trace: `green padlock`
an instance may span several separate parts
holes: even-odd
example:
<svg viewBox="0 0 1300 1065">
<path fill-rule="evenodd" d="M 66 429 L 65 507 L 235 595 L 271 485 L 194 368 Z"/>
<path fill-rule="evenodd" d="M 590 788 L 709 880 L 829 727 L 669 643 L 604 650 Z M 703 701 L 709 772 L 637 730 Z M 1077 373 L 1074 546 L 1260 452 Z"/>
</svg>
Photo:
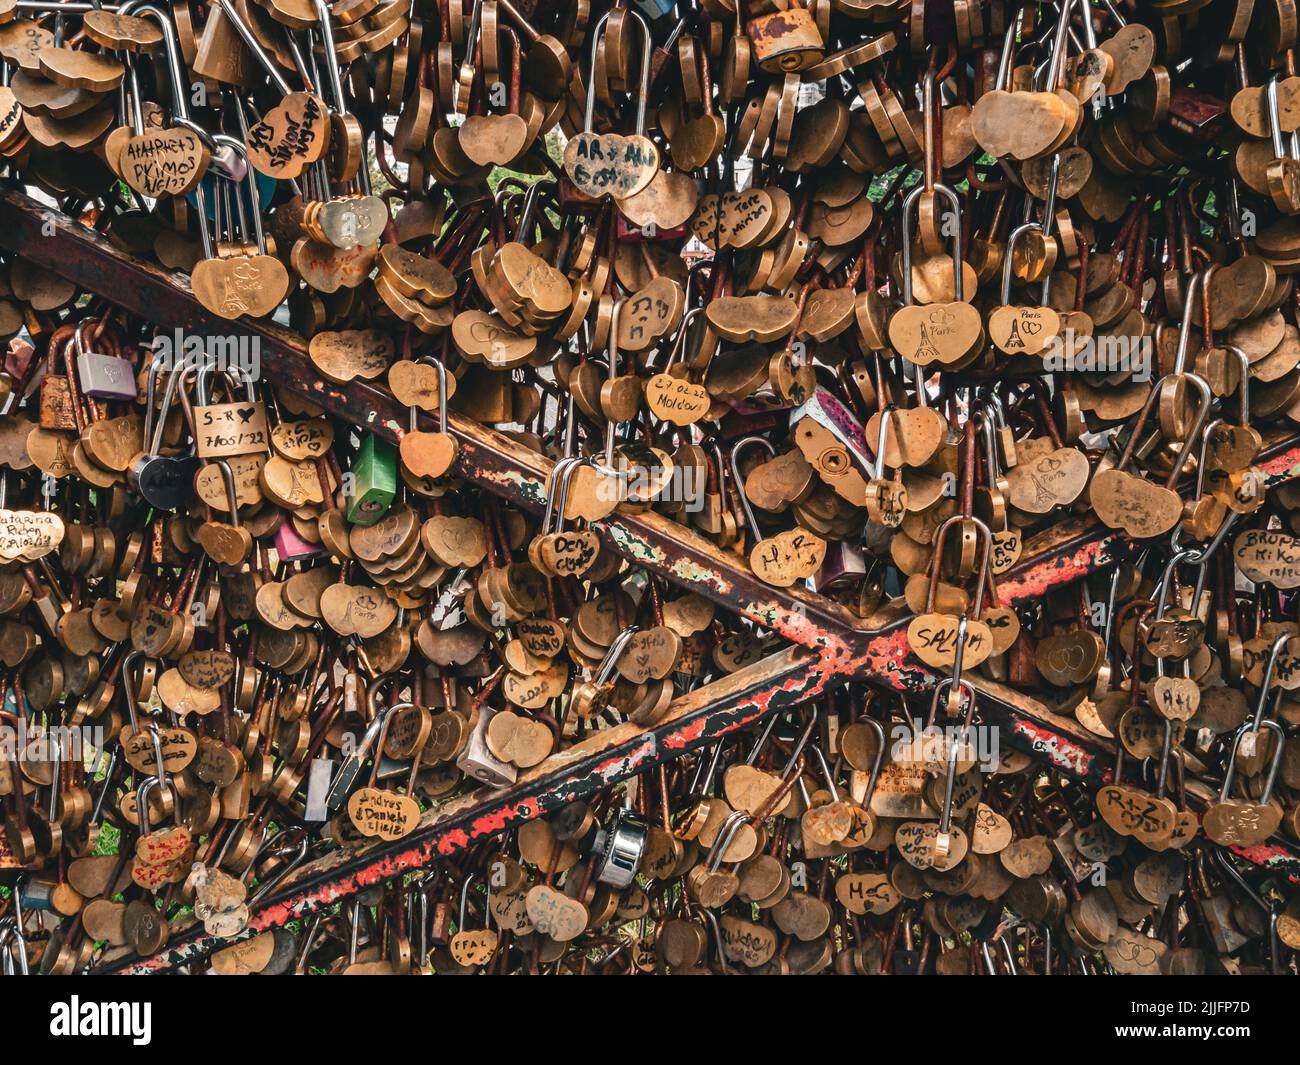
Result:
<svg viewBox="0 0 1300 1065">
<path fill-rule="evenodd" d="M 352 491 L 348 497 L 347 520 L 354 525 L 367 526 L 375 524 L 386 512 L 394 500 L 397 489 L 397 450 L 394 444 L 369 434 L 363 441 L 352 467 Z"/>
</svg>

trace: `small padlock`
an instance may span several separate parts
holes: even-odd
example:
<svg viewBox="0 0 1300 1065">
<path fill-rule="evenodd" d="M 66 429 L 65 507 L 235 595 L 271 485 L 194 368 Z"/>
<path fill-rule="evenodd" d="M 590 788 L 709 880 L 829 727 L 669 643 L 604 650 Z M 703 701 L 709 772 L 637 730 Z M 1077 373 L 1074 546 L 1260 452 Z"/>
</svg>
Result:
<svg viewBox="0 0 1300 1065">
<path fill-rule="evenodd" d="M 277 557 L 284 561 L 293 561 L 317 557 L 325 552 L 321 544 L 312 544 L 301 537 L 290 522 L 283 522 L 277 530 L 274 540 Z"/>
<path fill-rule="evenodd" d="M 609 827 L 598 830 L 593 841 L 595 878 L 600 882 L 621 890 L 631 885 L 635 880 L 646 846 L 648 835 L 645 822 L 626 811 L 620 810 L 615 820 Z"/>
<path fill-rule="evenodd" d="M 45 375 L 41 382 L 39 397 L 39 423 L 41 428 L 51 430 L 76 431 L 78 427 L 72 384 L 59 362 L 71 340 L 63 341 L 61 328 L 51 335 L 48 344 Z"/>
<path fill-rule="evenodd" d="M 196 389 L 197 403 L 193 409 L 196 452 L 200 458 L 208 459 L 269 452 L 269 434 L 265 404 L 257 398 L 251 373 L 241 370 L 235 372 L 245 380 L 245 400 L 216 404 L 210 403 L 207 381 L 213 367 L 206 366 L 198 371 Z"/>
<path fill-rule="evenodd" d="M 397 450 L 394 445 L 371 434 L 364 439 L 352 467 L 353 491 L 348 497 L 347 520 L 354 525 L 369 526 L 375 524 L 383 515 L 392 503 L 397 491 Z"/>
<path fill-rule="evenodd" d="M 88 319 L 79 325 L 74 334 L 74 347 L 76 354 L 77 377 L 83 394 L 92 398 L 128 402 L 133 402 L 137 396 L 135 368 L 128 359 L 86 349 L 84 333 L 87 326 L 94 323 Z"/>
<path fill-rule="evenodd" d="M 477 712 L 477 718 L 464 749 L 456 760 L 456 764 L 464 773 L 485 784 L 495 787 L 506 787 L 516 782 L 518 769 L 512 764 L 500 761 L 489 750 L 486 739 L 488 724 L 498 711 L 481 705 Z"/>
</svg>

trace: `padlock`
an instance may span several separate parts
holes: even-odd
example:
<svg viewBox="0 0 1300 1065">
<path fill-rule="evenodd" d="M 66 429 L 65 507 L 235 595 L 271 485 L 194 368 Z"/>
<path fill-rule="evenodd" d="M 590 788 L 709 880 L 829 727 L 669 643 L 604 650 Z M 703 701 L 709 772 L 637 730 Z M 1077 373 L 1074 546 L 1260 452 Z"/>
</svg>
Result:
<svg viewBox="0 0 1300 1065">
<path fill-rule="evenodd" d="M 634 881 L 639 869 L 646 845 L 647 834 L 645 825 L 638 817 L 620 810 L 614 821 L 597 832 L 592 843 L 596 879 L 615 888 L 626 888 Z"/>
<path fill-rule="evenodd" d="M 324 553 L 324 549 L 321 545 L 308 542 L 296 531 L 292 523 L 282 522 L 276 532 L 274 541 L 277 556 L 284 561 L 299 561 L 318 557 Z"/>
<path fill-rule="evenodd" d="M 486 738 L 487 726 L 498 711 L 486 706 L 480 706 L 477 710 L 477 719 L 469 733 L 468 742 L 456 760 L 457 767 L 473 778 L 491 787 L 505 787 L 514 783 L 517 778 L 517 770 L 514 765 L 497 759 L 488 748 Z"/>
<path fill-rule="evenodd" d="M 134 366 L 129 360 L 87 349 L 85 345 L 85 331 L 93 322 L 87 320 L 79 325 L 74 334 L 78 380 L 83 394 L 92 398 L 130 402 L 136 399 L 136 383 Z"/>
<path fill-rule="evenodd" d="M 793 3 L 780 10 L 751 19 L 746 23 L 746 33 L 752 42 L 755 58 L 760 68 L 769 73 L 787 73 L 800 71 L 817 63 L 822 59 L 824 44 L 821 33 L 811 12 L 797 3 Z"/>
<path fill-rule="evenodd" d="M 348 497 L 347 520 L 354 525 L 369 526 L 379 521 L 391 505 L 397 493 L 397 449 L 391 443 L 372 434 L 367 434 L 363 439 L 350 472 L 353 488 Z"/>
<path fill-rule="evenodd" d="M 53 430 L 77 430 L 78 424 L 75 409 L 76 402 L 72 384 L 62 363 L 66 349 L 71 346 L 75 330 L 70 327 L 54 332 L 47 341 L 46 372 L 41 382 L 39 398 L 39 420 L 42 428 Z"/>
<path fill-rule="evenodd" d="M 199 456 L 193 454 L 178 456 L 161 454 L 164 433 L 173 398 L 185 374 L 175 369 L 168 373 L 167 383 L 156 416 L 154 407 L 157 377 L 164 360 L 164 353 L 156 352 L 147 371 L 146 404 L 143 438 L 149 449 L 133 460 L 128 471 L 128 481 L 147 503 L 161 510 L 175 510 L 188 501 L 193 493 L 193 479 L 200 464 Z"/>
<path fill-rule="evenodd" d="M 270 443 L 265 404 L 257 398 L 251 372 L 241 368 L 238 372 L 244 379 L 245 396 L 243 402 L 235 401 L 217 404 L 209 403 L 208 378 L 214 368 L 205 366 L 197 370 L 196 389 L 196 403 L 193 409 L 196 453 L 201 460 L 269 452 Z"/>
</svg>

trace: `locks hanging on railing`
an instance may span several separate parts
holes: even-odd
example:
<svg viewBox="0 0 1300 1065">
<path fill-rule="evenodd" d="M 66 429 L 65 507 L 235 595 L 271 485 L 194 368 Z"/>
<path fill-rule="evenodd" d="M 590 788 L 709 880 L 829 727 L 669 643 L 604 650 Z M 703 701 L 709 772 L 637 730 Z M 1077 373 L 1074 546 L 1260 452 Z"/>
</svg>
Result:
<svg viewBox="0 0 1300 1065">
<path fill-rule="evenodd" d="M 0 214 L 0 633 L 0 721 L 29 744 L 1 752 L 0 970 L 414 973 L 1128 973 L 1289 970 L 1300 947 L 1300 759 L 1293 729 L 1300 646 L 1292 599 L 1300 580 L 1300 334 L 1295 299 L 1296 19 L 1232 4 L 1120 11 L 1108 4 L 876 3 L 531 4 L 486 0 L 407 6 L 366 0 L 100 6 L 25 2 L 0 12 Z"/>
</svg>

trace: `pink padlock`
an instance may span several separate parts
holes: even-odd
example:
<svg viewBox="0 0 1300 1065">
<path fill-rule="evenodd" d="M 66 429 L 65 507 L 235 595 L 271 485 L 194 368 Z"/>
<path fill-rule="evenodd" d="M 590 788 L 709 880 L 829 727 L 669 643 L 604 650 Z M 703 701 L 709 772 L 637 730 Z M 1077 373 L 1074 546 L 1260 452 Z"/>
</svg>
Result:
<svg viewBox="0 0 1300 1065">
<path fill-rule="evenodd" d="M 686 230 L 685 224 L 669 229 L 658 229 L 652 222 L 644 227 L 632 225 L 620 215 L 616 219 L 617 229 L 617 238 L 618 242 L 637 243 L 664 240 L 675 240 L 685 236 Z"/>
<path fill-rule="evenodd" d="M 298 534 L 291 521 L 285 521 L 280 526 L 276 533 L 274 542 L 277 556 L 282 561 L 292 561 L 314 557 L 323 553 L 323 547 L 309 543 Z"/>
</svg>

